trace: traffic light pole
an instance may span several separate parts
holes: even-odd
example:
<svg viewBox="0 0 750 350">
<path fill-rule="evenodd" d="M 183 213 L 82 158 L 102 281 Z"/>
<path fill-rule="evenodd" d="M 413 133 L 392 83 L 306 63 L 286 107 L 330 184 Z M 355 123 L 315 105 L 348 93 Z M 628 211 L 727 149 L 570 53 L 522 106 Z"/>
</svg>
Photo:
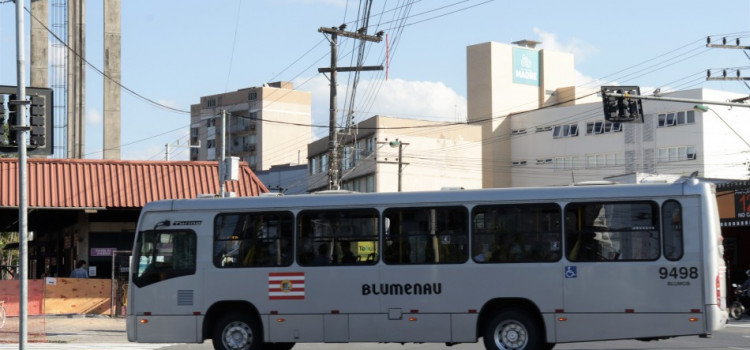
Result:
<svg viewBox="0 0 750 350">
<path fill-rule="evenodd" d="M 669 101 L 674 102 L 693 103 L 704 104 L 719 105 L 737 107 L 750 107 L 750 104 L 734 102 L 712 101 L 693 99 L 678 98 L 657 96 L 651 96 L 615 93 L 606 93 L 606 97 L 621 97 L 633 99 L 650 100 Z"/>
<path fill-rule="evenodd" d="M 28 339 L 27 323 L 28 319 L 28 260 L 27 183 L 26 116 L 25 59 L 24 54 L 25 50 L 24 39 L 24 18 L 23 14 L 24 6 L 24 1 L 16 1 L 16 39 L 17 67 L 17 84 L 18 88 L 17 99 L 22 101 L 16 101 L 17 123 L 15 127 L 11 126 L 10 132 L 16 132 L 18 142 L 19 180 L 19 266 L 20 281 L 19 310 L 19 350 L 25 350 Z"/>
</svg>

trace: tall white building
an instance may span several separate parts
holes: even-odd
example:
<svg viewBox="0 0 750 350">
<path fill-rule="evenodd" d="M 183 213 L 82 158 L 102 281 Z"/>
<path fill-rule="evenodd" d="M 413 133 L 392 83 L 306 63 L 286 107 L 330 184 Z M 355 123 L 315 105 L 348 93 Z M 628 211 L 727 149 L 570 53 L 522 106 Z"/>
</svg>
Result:
<svg viewBox="0 0 750 350">
<path fill-rule="evenodd" d="M 525 41 L 516 43 L 524 47 L 490 42 L 467 47 L 468 120 L 483 127 L 483 187 L 507 187 L 561 185 L 590 180 L 600 180 L 613 176 L 637 173 L 687 175 L 697 171 L 700 177 L 747 179 L 750 152 L 750 108 L 731 108 L 707 104 L 712 109 L 706 112 L 694 110 L 694 103 L 670 102 L 649 100 L 643 102 L 644 123 L 609 123 L 604 120 L 601 96 L 588 91 L 576 91 L 573 80 L 573 55 L 535 49 Z M 709 101 L 723 101 L 739 98 L 744 95 L 706 89 L 672 92 L 663 96 Z"/>
</svg>

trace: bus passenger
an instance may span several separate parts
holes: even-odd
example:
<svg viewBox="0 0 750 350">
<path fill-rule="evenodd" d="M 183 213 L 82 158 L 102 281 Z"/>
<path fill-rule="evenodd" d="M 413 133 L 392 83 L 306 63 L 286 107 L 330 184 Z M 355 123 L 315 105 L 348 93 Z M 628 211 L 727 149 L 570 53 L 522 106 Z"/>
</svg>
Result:
<svg viewBox="0 0 750 350">
<path fill-rule="evenodd" d="M 342 264 L 352 264 L 356 263 L 356 258 L 353 253 L 352 254 L 351 248 L 349 243 L 346 243 L 342 245 L 342 252 L 343 250 L 341 261 Z"/>
<path fill-rule="evenodd" d="M 328 265 L 332 262 L 328 253 L 328 245 L 324 243 L 325 244 L 321 244 L 318 248 L 318 254 L 315 258 L 313 262 L 314 265 Z"/>
</svg>

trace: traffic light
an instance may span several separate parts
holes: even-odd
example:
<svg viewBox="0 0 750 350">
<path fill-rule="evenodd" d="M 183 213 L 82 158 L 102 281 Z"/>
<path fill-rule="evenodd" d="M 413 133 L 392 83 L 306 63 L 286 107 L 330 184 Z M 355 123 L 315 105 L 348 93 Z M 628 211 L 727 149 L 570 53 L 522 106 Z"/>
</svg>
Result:
<svg viewBox="0 0 750 350">
<path fill-rule="evenodd" d="M 641 99 L 632 98 L 629 96 L 640 95 L 640 90 L 638 86 L 602 86 L 601 90 L 603 101 L 605 120 L 612 122 L 643 122 L 643 111 Z M 621 96 L 614 96 L 611 94 L 617 94 Z"/>
<path fill-rule="evenodd" d="M 10 94 L 8 102 L 9 109 L 8 126 L 8 144 L 13 147 L 17 146 L 17 131 L 12 127 L 17 126 L 18 108 L 23 108 L 23 106 L 15 103 L 17 99 L 17 94 Z"/>
<path fill-rule="evenodd" d="M 46 108 L 46 97 L 39 95 L 32 95 L 31 98 L 30 117 L 31 135 L 29 144 L 32 146 L 45 146 L 45 130 Z"/>
<path fill-rule="evenodd" d="M 7 117 L 7 113 L 6 109 L 5 100 L 6 95 L 2 94 L 0 94 L 0 145 L 4 144 L 6 140 L 6 131 L 5 122 Z"/>
<path fill-rule="evenodd" d="M 7 125 L 4 130 L 6 138 L 0 137 L 0 153 L 17 153 L 19 145 L 18 138 L 19 112 L 22 107 L 29 113 L 24 113 L 23 129 L 28 131 L 25 145 L 28 155 L 52 155 L 54 151 L 53 129 L 54 131 L 53 105 L 54 101 L 52 89 L 46 88 L 26 87 L 24 97 L 17 97 L 18 86 L 0 86 L 0 98 L 7 94 Z"/>
</svg>

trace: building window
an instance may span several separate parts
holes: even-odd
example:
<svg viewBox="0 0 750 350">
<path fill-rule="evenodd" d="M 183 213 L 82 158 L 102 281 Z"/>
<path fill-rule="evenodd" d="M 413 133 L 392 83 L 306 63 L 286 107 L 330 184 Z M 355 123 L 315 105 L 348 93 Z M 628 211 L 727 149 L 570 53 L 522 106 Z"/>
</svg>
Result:
<svg viewBox="0 0 750 350">
<path fill-rule="evenodd" d="M 214 127 L 216 123 L 216 119 L 214 118 L 210 118 L 206 120 L 206 126 L 210 128 L 210 127 Z"/>
<path fill-rule="evenodd" d="M 553 130 L 553 138 L 573 137 L 578 136 L 578 128 L 577 124 L 568 124 L 564 125 L 555 126 Z"/>
<path fill-rule="evenodd" d="M 249 118 L 252 120 L 257 120 L 258 116 L 258 112 L 257 111 L 255 112 L 250 112 L 249 114 Z"/>
<path fill-rule="evenodd" d="M 252 101 L 255 100 L 257 100 L 257 92 L 253 91 L 252 90 L 249 94 L 248 99 Z"/>
<path fill-rule="evenodd" d="M 691 110 L 683 111 L 671 113 L 658 114 L 658 127 L 668 127 L 680 125 L 695 124 L 695 111 Z"/>
<path fill-rule="evenodd" d="M 527 161 L 526 160 L 523 160 L 519 161 L 513 161 L 512 164 L 514 166 L 523 166 L 527 165 Z"/>
<path fill-rule="evenodd" d="M 622 132 L 622 124 L 618 122 L 600 121 L 595 122 L 588 122 L 586 129 L 586 135 L 591 135 L 609 133 Z"/>
<path fill-rule="evenodd" d="M 678 146 L 676 147 L 668 147 L 659 149 L 659 162 L 670 162 L 688 160 L 695 160 L 697 156 L 694 146 Z"/>
<path fill-rule="evenodd" d="M 511 130 L 511 135 L 517 135 L 526 134 L 527 132 L 527 130 L 525 129 L 513 129 L 515 130 Z"/>
<path fill-rule="evenodd" d="M 309 163 L 310 175 L 314 175 L 320 172 L 319 164 L 319 158 L 317 157 L 311 157 Z"/>
<path fill-rule="evenodd" d="M 215 148 L 216 139 L 210 139 L 206 141 L 206 146 L 208 149 Z"/>
<path fill-rule="evenodd" d="M 624 154 L 620 153 L 602 153 L 600 154 L 590 154 L 586 156 L 586 167 L 588 168 L 607 167 L 624 165 Z"/>
<path fill-rule="evenodd" d="M 552 131 L 553 129 L 553 127 L 551 126 L 544 126 L 542 127 L 537 127 L 535 131 L 537 132 L 541 132 Z"/>
<path fill-rule="evenodd" d="M 537 165 L 550 164 L 554 163 L 552 158 L 547 158 L 545 159 L 537 159 L 536 162 Z"/>
<path fill-rule="evenodd" d="M 215 107 L 216 105 L 216 100 L 214 99 L 208 99 L 206 102 L 206 106 L 210 108 L 211 107 Z"/>
<path fill-rule="evenodd" d="M 575 165 L 576 157 L 572 156 L 568 156 L 566 157 L 558 157 L 554 158 L 554 168 L 557 169 L 573 169 Z"/>
</svg>

